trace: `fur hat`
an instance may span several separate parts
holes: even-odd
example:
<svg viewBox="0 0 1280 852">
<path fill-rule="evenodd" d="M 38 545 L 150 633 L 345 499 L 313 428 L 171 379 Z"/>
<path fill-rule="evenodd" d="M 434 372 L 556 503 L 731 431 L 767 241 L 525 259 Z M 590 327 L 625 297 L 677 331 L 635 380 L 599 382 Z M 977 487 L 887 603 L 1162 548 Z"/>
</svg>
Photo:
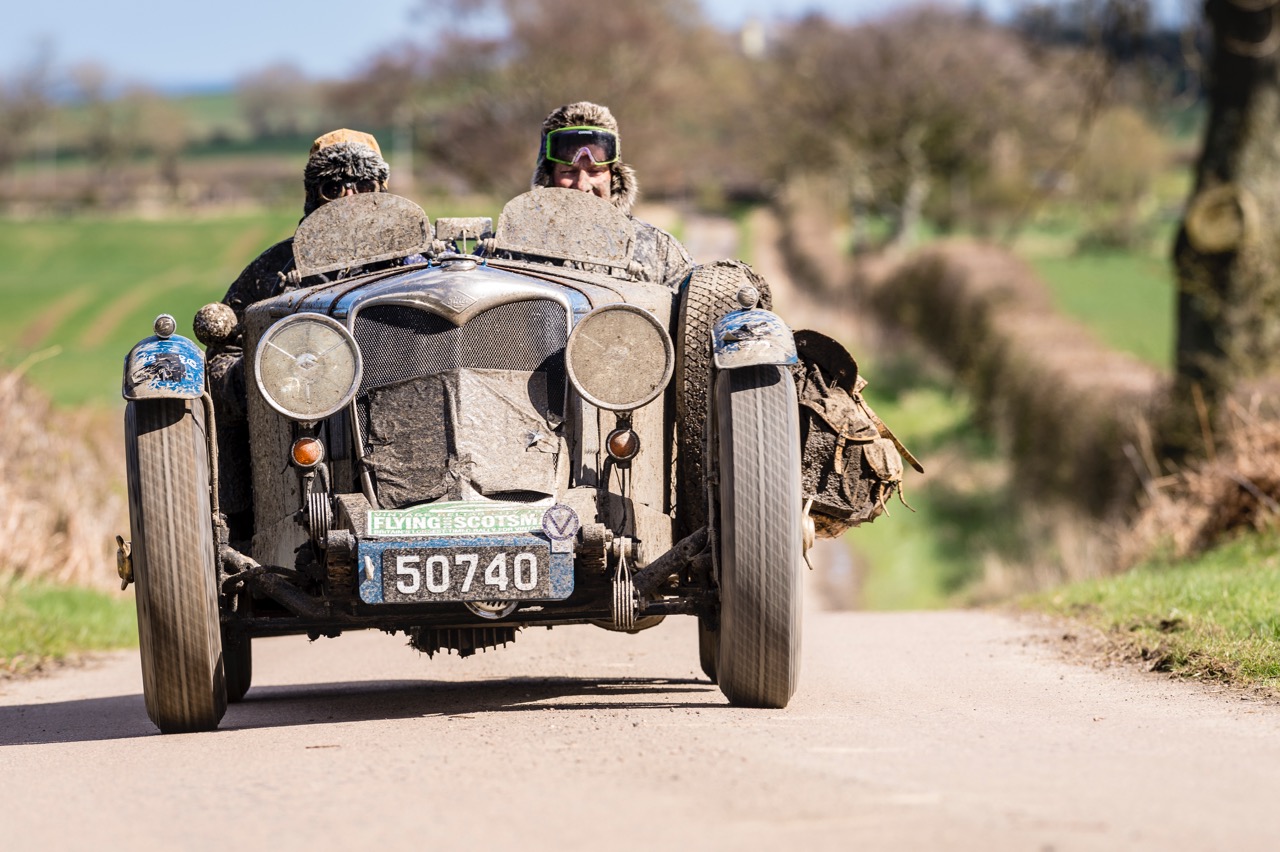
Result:
<svg viewBox="0 0 1280 852">
<path fill-rule="evenodd" d="M 619 135 L 617 123 L 609 108 L 589 102 L 583 101 L 564 105 L 551 112 L 544 120 L 535 169 L 531 182 L 531 188 L 554 186 L 552 166 L 546 159 L 546 137 L 548 133 L 561 128 L 575 126 L 600 127 Z M 638 194 L 638 182 L 633 169 L 620 159 L 610 166 L 612 174 L 610 200 L 621 212 L 629 215 Z"/>
<path fill-rule="evenodd" d="M 380 146 L 371 134 L 345 129 L 339 129 L 323 135 L 315 140 L 311 148 L 309 158 L 304 171 L 304 185 L 306 194 L 304 213 L 309 214 L 325 202 L 319 195 L 319 187 L 324 181 L 335 178 L 372 179 L 378 181 L 380 192 L 386 192 L 390 170 L 388 165 L 381 155 Z"/>
</svg>

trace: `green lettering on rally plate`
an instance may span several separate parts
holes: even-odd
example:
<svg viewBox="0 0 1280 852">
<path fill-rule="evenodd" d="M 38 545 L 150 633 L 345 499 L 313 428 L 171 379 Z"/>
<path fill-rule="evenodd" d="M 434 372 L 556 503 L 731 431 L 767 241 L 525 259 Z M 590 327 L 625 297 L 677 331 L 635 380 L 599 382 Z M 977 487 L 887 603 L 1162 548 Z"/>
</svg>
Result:
<svg viewBox="0 0 1280 852">
<path fill-rule="evenodd" d="M 474 535 L 527 532 L 540 530 L 542 517 L 551 501 L 535 504 L 459 501 L 424 505 L 401 510 L 372 510 L 368 513 L 367 532 L 369 536 L 431 535 Z"/>
</svg>

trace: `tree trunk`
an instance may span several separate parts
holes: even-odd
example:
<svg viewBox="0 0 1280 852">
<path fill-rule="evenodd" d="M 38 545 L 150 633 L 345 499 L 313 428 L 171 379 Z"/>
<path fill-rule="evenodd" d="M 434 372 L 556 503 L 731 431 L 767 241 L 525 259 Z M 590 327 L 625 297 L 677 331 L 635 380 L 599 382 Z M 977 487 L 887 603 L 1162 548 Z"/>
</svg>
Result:
<svg viewBox="0 0 1280 852">
<path fill-rule="evenodd" d="M 886 250 L 904 249 L 914 244 L 923 218 L 924 207 L 932 187 L 928 160 L 922 147 L 924 130 L 918 126 L 912 128 L 905 134 L 900 147 L 905 169 L 904 189 L 889 235 L 884 246 Z"/>
<path fill-rule="evenodd" d="M 1205 13 L 1215 36 L 1209 83 L 1210 109 L 1192 194 L 1173 251 L 1178 280 L 1175 388 L 1165 433 L 1165 446 L 1174 460 L 1207 451 L 1206 440 L 1227 397 L 1253 383 L 1280 377 L 1280 142 L 1280 0 L 1206 0 Z"/>
</svg>

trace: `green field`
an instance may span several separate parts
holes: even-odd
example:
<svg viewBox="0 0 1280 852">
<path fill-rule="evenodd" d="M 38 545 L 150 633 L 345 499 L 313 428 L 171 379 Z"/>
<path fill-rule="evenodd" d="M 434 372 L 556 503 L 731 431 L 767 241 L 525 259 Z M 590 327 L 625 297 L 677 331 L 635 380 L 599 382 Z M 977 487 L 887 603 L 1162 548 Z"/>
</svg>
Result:
<svg viewBox="0 0 1280 852">
<path fill-rule="evenodd" d="M 61 404 L 109 404 L 119 399 L 122 361 L 131 346 L 147 334 L 157 313 L 172 313 L 188 334 L 192 316 L 202 304 L 220 299 L 243 266 L 265 247 L 291 233 L 297 217 L 280 213 L 191 221 L 151 221 L 80 218 L 54 221 L 9 221 L 0 233 L 0 325 L 4 361 L 11 366 L 39 352 L 43 359 L 29 367 L 29 377 Z"/>
<path fill-rule="evenodd" d="M 1165 369 L 1172 367 L 1176 297 L 1176 286 L 1170 262 L 1166 258 L 1142 254 L 1100 253 L 1031 257 L 1034 268 L 1047 282 L 1059 310 L 1082 321 L 1108 346 L 1134 355 L 1146 362 Z"/>
<path fill-rule="evenodd" d="M 293 210 L 178 220 L 155 220 L 82 217 L 52 220 L 6 221 L 0 235 L 0 360 L 9 368 L 28 361 L 28 377 L 62 405 L 114 405 L 120 398 L 122 360 L 134 343 L 150 334 L 153 320 L 158 313 L 170 313 L 178 320 L 180 333 L 190 334 L 191 319 L 201 305 L 221 299 L 236 276 L 261 250 L 292 233 L 299 215 Z M 442 215 L 494 215 L 479 201 L 470 203 L 437 203 L 427 208 Z"/>
</svg>

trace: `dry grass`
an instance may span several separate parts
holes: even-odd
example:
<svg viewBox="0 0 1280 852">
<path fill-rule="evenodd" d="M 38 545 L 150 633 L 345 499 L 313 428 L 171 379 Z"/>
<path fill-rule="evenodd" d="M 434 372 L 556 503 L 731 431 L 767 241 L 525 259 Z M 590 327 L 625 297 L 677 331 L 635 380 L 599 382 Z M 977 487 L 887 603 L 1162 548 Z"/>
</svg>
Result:
<svg viewBox="0 0 1280 852">
<path fill-rule="evenodd" d="M 1229 401 L 1218 448 L 1205 460 L 1195 466 L 1149 482 L 1147 499 L 1125 556 L 1127 562 L 1137 562 L 1158 549 L 1177 559 L 1197 556 L 1241 530 L 1266 531 L 1280 527 L 1280 416 L 1262 405 L 1263 397 L 1255 396 L 1247 402 Z"/>
<path fill-rule="evenodd" d="M 22 368 L 0 374 L 0 542 L 0 575 L 101 588 L 117 587 L 114 535 L 128 536 L 127 500 L 124 487 L 122 427 L 118 419 L 97 409 L 69 412 L 52 408 L 48 399 L 24 381 Z"/>
</svg>

